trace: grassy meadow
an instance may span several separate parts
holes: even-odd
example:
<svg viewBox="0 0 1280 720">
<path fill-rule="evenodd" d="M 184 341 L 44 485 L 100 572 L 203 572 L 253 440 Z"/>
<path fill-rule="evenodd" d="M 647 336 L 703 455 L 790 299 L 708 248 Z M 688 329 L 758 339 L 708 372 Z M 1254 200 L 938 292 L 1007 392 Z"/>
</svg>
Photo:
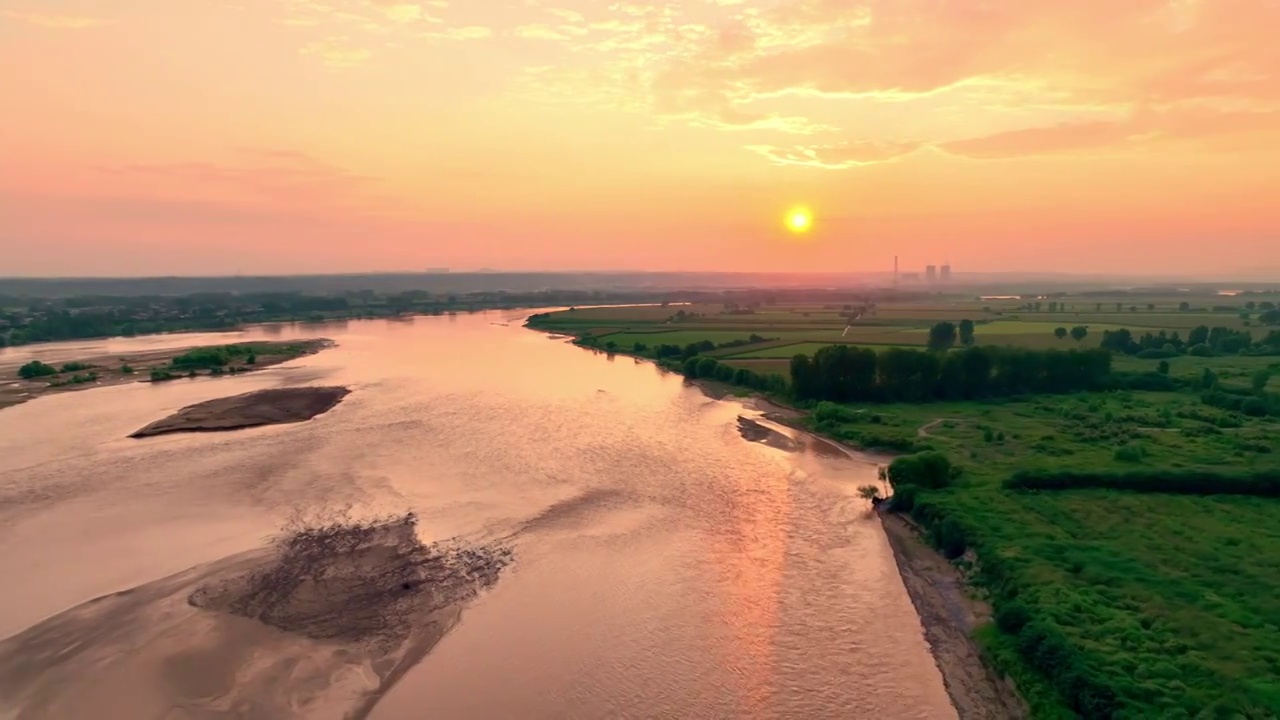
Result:
<svg viewBox="0 0 1280 720">
<path fill-rule="evenodd" d="M 1280 416 L 1249 416 L 1206 404 L 1200 397 L 1205 376 L 1230 392 L 1245 393 L 1264 374 L 1280 375 L 1280 356 L 1215 352 L 1144 359 L 1131 352 L 1113 352 L 1112 372 L 1128 377 L 1165 377 L 1161 391 L 1119 390 L 950 402 L 819 405 L 802 421 L 819 432 L 856 446 L 908 453 L 937 450 L 962 469 L 948 487 L 919 491 L 915 513 L 942 548 L 946 534 L 963 537 L 955 562 L 969 574 L 972 591 L 993 601 L 997 622 L 980 630 L 977 637 L 991 662 L 1014 680 L 1038 718 L 1280 718 L 1280 499 L 1258 496 L 1198 495 L 1077 488 L 1031 491 L 1005 487 L 1014 472 L 1189 472 L 1280 474 Z M 577 335 L 583 345 L 654 358 L 665 344 L 725 365 L 789 378 L 790 358 L 838 344 L 924 349 L 934 322 L 973 320 L 975 344 L 1041 349 L 1098 348 L 1105 330 L 1188 335 L 1197 325 L 1251 331 L 1256 339 L 1276 328 L 1260 326 L 1243 299 L 1218 294 L 1117 294 L 1051 298 L 931 297 L 925 300 L 753 307 L 751 312 L 727 305 L 584 309 L 547 314 L 529 321 L 532 327 Z M 1086 326 L 1084 339 L 1056 338 L 1054 329 Z"/>
</svg>

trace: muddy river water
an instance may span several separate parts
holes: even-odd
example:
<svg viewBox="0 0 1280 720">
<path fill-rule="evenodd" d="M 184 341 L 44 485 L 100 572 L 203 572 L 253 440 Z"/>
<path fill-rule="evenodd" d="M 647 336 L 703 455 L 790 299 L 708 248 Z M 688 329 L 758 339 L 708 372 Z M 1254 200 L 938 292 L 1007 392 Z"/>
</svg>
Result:
<svg viewBox="0 0 1280 720">
<path fill-rule="evenodd" d="M 338 347 L 281 366 L 237 377 L 116 386 L 50 396 L 0 411 L 0 638 L 6 638 L 99 596 L 127 590 L 261 546 L 296 513 L 347 507 L 370 513 L 416 512 L 423 539 L 510 545 L 514 559 L 498 581 L 467 606 L 440 642 L 372 706 L 371 718 L 955 718 L 879 522 L 856 495 L 857 485 L 875 481 L 876 462 L 823 452 L 808 442 L 792 453 L 741 438 L 736 418 L 760 414 L 739 402 L 712 400 L 679 377 L 626 357 L 607 358 L 521 327 L 521 311 L 448 317 L 251 328 L 243 333 L 118 339 L 10 349 L 0 359 L 5 364 L 30 356 L 58 361 L 144 348 L 256 339 L 330 337 Z M 180 670 L 193 677 L 232 672 L 216 663 L 248 664 L 245 653 L 206 654 L 184 671 L 174 659 L 198 630 L 179 624 L 153 641 L 172 644 L 167 660 L 116 658 L 109 649 L 93 656 L 95 673 L 76 671 L 59 680 L 60 694 L 84 696 L 99 718 L 249 717 L 235 706 L 166 702 L 163 695 Z M 346 385 L 353 391 L 337 408 L 307 423 L 228 432 L 129 439 L 129 433 L 188 404 L 258 389 L 309 384 Z M 70 716 L 74 703 L 23 712 L 14 699 L 25 689 L 12 683 L 0 695 L 0 718 Z M 101 639 L 83 620 L 56 640 L 72 648 Z M 148 683 L 156 695 L 146 707 L 126 704 L 124 682 Z M 142 637 L 125 626 L 137 613 L 112 620 L 120 637 Z M 174 624 L 196 611 L 163 609 Z M 285 692 L 286 673 L 261 692 Z M 55 656 L 67 648 L 46 647 L 40 656 Z"/>
</svg>

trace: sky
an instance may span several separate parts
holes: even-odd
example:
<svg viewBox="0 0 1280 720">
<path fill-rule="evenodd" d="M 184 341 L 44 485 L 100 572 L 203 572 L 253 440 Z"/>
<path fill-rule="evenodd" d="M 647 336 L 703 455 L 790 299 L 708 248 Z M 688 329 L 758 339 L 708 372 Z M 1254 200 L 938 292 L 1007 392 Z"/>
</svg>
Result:
<svg viewBox="0 0 1280 720">
<path fill-rule="evenodd" d="M 186 275 L 492 268 L 512 270 L 876 271 L 950 262 L 959 271 L 1038 271 L 1230 276 L 1280 270 L 1280 0 L 420 0 L 0 0 L 0 275 Z M 800 204 L 814 213 L 810 233 L 789 233 L 783 218 Z"/>
</svg>

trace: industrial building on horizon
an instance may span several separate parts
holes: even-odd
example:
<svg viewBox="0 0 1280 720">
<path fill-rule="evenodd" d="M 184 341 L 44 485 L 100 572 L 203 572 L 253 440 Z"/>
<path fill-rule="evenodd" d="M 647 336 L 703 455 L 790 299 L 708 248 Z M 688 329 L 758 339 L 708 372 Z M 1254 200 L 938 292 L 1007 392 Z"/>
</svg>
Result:
<svg viewBox="0 0 1280 720">
<path fill-rule="evenodd" d="M 952 276 L 952 267 L 949 261 L 940 266 L 930 264 L 925 266 L 924 277 L 926 283 L 931 284 L 951 282 Z M 899 257 L 894 255 L 893 282 L 895 286 L 901 281 L 909 281 L 914 282 L 919 280 L 921 274 L 914 272 L 900 273 Z"/>
</svg>

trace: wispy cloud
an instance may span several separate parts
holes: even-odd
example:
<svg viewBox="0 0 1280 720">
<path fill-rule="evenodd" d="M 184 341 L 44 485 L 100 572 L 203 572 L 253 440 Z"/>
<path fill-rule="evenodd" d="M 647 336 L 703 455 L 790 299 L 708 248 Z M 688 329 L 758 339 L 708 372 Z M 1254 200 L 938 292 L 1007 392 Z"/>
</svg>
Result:
<svg viewBox="0 0 1280 720">
<path fill-rule="evenodd" d="M 314 56 L 322 60 L 325 65 L 335 68 L 348 68 L 358 66 L 366 62 L 373 54 L 367 49 L 351 45 L 349 39 L 345 37 L 332 37 L 310 43 L 301 48 L 299 52 L 304 55 Z"/>
<path fill-rule="evenodd" d="M 871 148 L 841 138 L 866 133 L 867 103 L 884 105 L 873 132 L 887 148 L 909 147 L 894 129 L 895 112 L 908 124 L 927 127 L 920 143 L 970 158 L 1068 152 L 1075 148 L 1126 151 L 1137 144 L 1187 137 L 1190 108 L 1209 102 L 1217 111 L 1195 113 L 1200 125 L 1237 122 L 1222 113 L 1280 110 L 1280 53 L 1268 28 L 1280 27 L 1280 1 L 1135 0 L 1120 4 L 1104 0 L 987 0 L 971 3 L 924 0 L 705 0 L 701 3 L 619 1 L 605 7 L 564 0 L 545 12 L 561 21 L 519 26 L 514 35 L 554 41 L 573 54 L 569 67 L 527 76 L 525 86 L 541 97 L 630 109 L 644 106 L 656 116 L 707 127 L 829 136 L 831 142 L 785 150 L 786 143 L 754 144 L 752 149 L 775 162 L 842 168 L 882 161 L 861 155 Z M 983 118 L 1004 115 L 986 136 L 963 123 L 980 106 Z M 574 34 L 565 27 L 588 28 L 590 33 Z M 1116 113 L 1131 120 L 1097 117 Z M 801 113 L 784 109 L 802 102 Z"/>
<path fill-rule="evenodd" d="M 794 165 L 833 170 L 840 170 L 888 162 L 904 157 L 924 147 L 923 143 L 916 142 L 887 143 L 871 141 L 857 141 L 826 145 L 797 146 L 785 148 L 768 145 L 751 145 L 746 148 L 759 154 L 779 165 Z"/>
</svg>

